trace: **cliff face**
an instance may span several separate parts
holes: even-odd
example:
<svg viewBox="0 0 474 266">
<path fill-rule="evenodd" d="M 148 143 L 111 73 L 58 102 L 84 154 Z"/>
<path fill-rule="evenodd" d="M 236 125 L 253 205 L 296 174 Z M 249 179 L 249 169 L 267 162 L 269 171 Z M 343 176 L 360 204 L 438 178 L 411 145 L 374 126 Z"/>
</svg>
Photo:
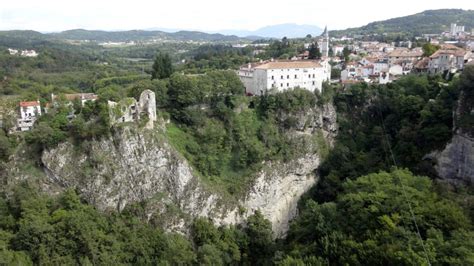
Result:
<svg viewBox="0 0 474 266">
<path fill-rule="evenodd" d="M 435 158 L 435 169 L 439 177 L 451 183 L 458 184 L 474 184 L 474 98 L 473 91 L 461 90 L 458 102 L 453 116 L 454 120 L 453 136 L 451 140 L 446 146 L 444 150 L 434 152 L 429 156 Z"/>
<path fill-rule="evenodd" d="M 272 223 L 276 236 L 282 236 L 287 231 L 289 221 L 296 215 L 298 198 L 316 183 L 317 179 L 315 172 L 321 161 L 321 150 L 327 150 L 336 134 L 336 114 L 332 105 L 326 105 L 297 114 L 292 115 L 297 124 L 296 129 L 288 132 L 301 146 L 301 156 L 287 162 L 265 162 L 261 170 L 253 176 L 253 181 L 246 193 L 237 199 L 229 199 L 226 195 L 217 192 L 201 181 L 187 161 L 173 149 L 162 132 L 155 130 L 138 129 L 132 126 L 119 129 L 108 139 L 83 143 L 79 149 L 70 143 L 64 143 L 52 150 L 43 152 L 41 159 L 49 183 L 60 189 L 75 188 L 92 204 L 103 210 L 122 210 L 132 203 L 146 202 L 146 212 L 149 217 L 158 217 L 165 229 L 185 231 L 192 217 L 203 216 L 213 219 L 216 224 L 235 224 L 241 222 L 256 210 L 260 210 Z"/>
<path fill-rule="evenodd" d="M 436 169 L 438 175 L 443 179 L 456 184 L 460 183 L 474 184 L 474 139 L 462 134 L 455 134 L 443 151 L 435 153 L 436 161 L 435 169 Z"/>
</svg>

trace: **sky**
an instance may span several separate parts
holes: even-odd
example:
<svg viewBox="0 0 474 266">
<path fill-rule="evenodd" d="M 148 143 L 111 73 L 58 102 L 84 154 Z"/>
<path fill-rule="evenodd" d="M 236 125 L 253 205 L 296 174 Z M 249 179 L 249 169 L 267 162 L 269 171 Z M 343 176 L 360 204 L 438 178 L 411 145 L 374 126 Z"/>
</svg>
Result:
<svg viewBox="0 0 474 266">
<path fill-rule="evenodd" d="M 327 25 L 329 29 L 342 29 L 361 26 L 370 22 L 418 13 L 427 9 L 455 8 L 474 9 L 474 0 L 429 1 L 409 0 L 375 1 L 364 0 L 352 1 L 343 0 L 333 1 L 307 0 L 234 0 L 230 1 L 204 0 L 153 0 L 149 1 L 141 0 L 83 0 L 79 1 L 59 0 L 3 0 L 0 4 L 0 30 L 33 30 L 45 32 L 50 32 L 81 28 L 85 29 L 118 30 L 161 28 L 182 29 L 208 31 L 217 31 L 226 29 L 255 30 L 265 26 L 286 23 L 308 24 L 323 27 Z"/>
</svg>

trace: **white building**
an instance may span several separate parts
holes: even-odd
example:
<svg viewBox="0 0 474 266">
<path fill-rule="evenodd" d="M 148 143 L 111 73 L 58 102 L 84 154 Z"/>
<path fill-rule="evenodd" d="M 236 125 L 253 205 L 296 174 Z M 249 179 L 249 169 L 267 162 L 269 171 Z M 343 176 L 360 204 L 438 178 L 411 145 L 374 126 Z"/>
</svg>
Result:
<svg viewBox="0 0 474 266">
<path fill-rule="evenodd" d="M 252 95 L 262 95 L 265 91 L 273 90 L 280 92 L 292 88 L 300 87 L 312 91 L 316 90 L 321 91 L 323 81 L 330 81 L 331 67 L 328 61 L 297 60 L 295 61 L 274 61 L 258 64 L 249 64 L 240 68 L 238 74 L 246 89 L 246 93 Z"/>
<path fill-rule="evenodd" d="M 405 74 L 402 66 L 398 65 L 392 65 L 389 69 L 389 74 L 392 76 L 399 76 Z"/>
<path fill-rule="evenodd" d="M 338 45 L 336 45 L 332 47 L 333 51 L 333 54 L 336 56 L 341 56 L 343 54 L 344 46 Z"/>
<path fill-rule="evenodd" d="M 465 57 L 469 56 L 468 52 L 460 48 L 450 45 L 446 45 L 444 48 L 437 51 L 432 55 L 430 56 L 430 60 L 428 64 L 428 70 L 430 74 L 444 73 L 446 71 L 453 71 L 462 70 L 464 67 Z"/>
<path fill-rule="evenodd" d="M 35 122 L 40 115 L 41 117 L 41 111 L 40 102 L 38 101 L 25 101 L 19 103 L 19 116 L 20 116 L 17 120 L 17 130 L 20 131 L 26 131 L 31 130 Z"/>
<path fill-rule="evenodd" d="M 34 50 L 22 50 L 21 52 L 21 56 L 26 57 L 37 57 L 38 55 L 38 53 Z"/>
<path fill-rule="evenodd" d="M 16 49 L 14 49 L 8 48 L 8 51 L 10 55 L 16 55 L 20 52 Z"/>
<path fill-rule="evenodd" d="M 455 23 L 451 23 L 450 30 L 450 34 L 453 36 L 458 35 L 456 34 L 461 33 L 465 31 L 465 27 L 464 26 L 460 26 Z"/>
<path fill-rule="evenodd" d="M 377 75 L 382 72 L 387 72 L 389 69 L 389 65 L 388 60 L 384 59 L 382 59 L 374 62 L 374 74 L 378 74 Z"/>
</svg>

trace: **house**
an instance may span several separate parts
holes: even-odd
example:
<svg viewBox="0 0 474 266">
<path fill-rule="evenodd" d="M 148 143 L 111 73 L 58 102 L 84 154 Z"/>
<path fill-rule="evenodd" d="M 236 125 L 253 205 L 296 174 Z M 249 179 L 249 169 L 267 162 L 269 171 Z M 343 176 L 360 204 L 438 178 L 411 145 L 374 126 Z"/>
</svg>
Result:
<svg viewBox="0 0 474 266">
<path fill-rule="evenodd" d="M 430 56 L 430 60 L 428 64 L 428 72 L 431 74 L 443 73 L 447 71 L 450 72 L 455 72 L 464 68 L 465 58 L 470 56 L 470 53 L 465 50 L 452 45 L 445 45 L 439 50 Z"/>
<path fill-rule="evenodd" d="M 343 54 L 344 46 L 339 45 L 335 45 L 332 47 L 333 53 L 336 56 L 341 56 Z"/>
<path fill-rule="evenodd" d="M 8 48 L 8 51 L 10 55 L 16 55 L 20 52 L 16 49 L 14 49 Z"/>
<path fill-rule="evenodd" d="M 422 49 L 418 48 L 413 49 L 403 48 L 397 48 L 388 54 L 388 61 L 390 65 L 399 64 L 403 67 L 405 67 L 405 65 L 412 64 L 416 61 L 422 58 L 423 53 Z"/>
<path fill-rule="evenodd" d="M 260 95 L 270 90 L 280 92 L 292 88 L 300 87 L 312 91 L 316 90 L 321 91 L 323 81 L 330 81 L 331 67 L 328 61 L 324 60 L 319 61 L 311 60 L 284 60 L 282 61 L 271 61 L 245 65 L 241 67 L 237 72 L 246 89 L 246 93 L 250 95 Z"/>
<path fill-rule="evenodd" d="M 373 63 L 374 67 L 373 73 L 377 75 L 382 72 L 387 72 L 389 69 L 389 64 L 387 59 L 380 59 L 378 60 Z"/>
<path fill-rule="evenodd" d="M 390 66 L 389 71 L 388 71 L 391 76 L 398 76 L 403 75 L 405 74 L 402 66 L 400 65 L 395 64 L 395 65 Z"/>
<path fill-rule="evenodd" d="M 390 78 L 390 74 L 386 72 L 381 72 L 379 75 L 378 83 L 381 84 L 386 84 L 391 82 Z"/>
<path fill-rule="evenodd" d="M 41 117 L 41 109 L 40 102 L 38 101 L 23 101 L 19 103 L 19 117 L 17 120 L 17 126 L 16 130 L 19 131 L 27 131 L 32 129 L 35 122 L 40 115 Z"/>
<path fill-rule="evenodd" d="M 37 57 L 38 55 L 38 53 L 34 50 L 22 50 L 21 52 L 21 56 L 26 57 Z"/>
<path fill-rule="evenodd" d="M 430 59 L 429 57 L 426 57 L 420 60 L 414 65 L 413 72 L 418 73 L 427 73 L 429 68 L 428 67 L 428 66 Z"/>
<path fill-rule="evenodd" d="M 138 101 L 134 98 L 129 97 L 125 98 L 118 102 L 108 101 L 109 113 L 110 121 L 112 125 L 127 122 L 136 122 L 140 120 L 147 119 L 145 127 L 148 128 L 154 128 L 154 123 L 157 119 L 156 110 L 156 104 L 155 93 L 150 90 L 144 90 L 141 94 Z"/>
</svg>

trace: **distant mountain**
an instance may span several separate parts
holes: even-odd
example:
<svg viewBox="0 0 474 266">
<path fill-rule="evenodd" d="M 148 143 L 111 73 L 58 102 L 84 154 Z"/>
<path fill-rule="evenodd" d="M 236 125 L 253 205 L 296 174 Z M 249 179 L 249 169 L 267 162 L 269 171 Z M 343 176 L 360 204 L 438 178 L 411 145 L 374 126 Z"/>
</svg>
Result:
<svg viewBox="0 0 474 266">
<path fill-rule="evenodd" d="M 242 40 L 243 39 L 236 36 L 228 36 L 220 34 L 212 34 L 195 31 L 180 31 L 171 33 L 162 31 L 133 30 L 125 31 L 103 31 L 93 30 L 76 29 L 55 33 L 47 34 L 58 39 L 77 40 L 86 40 L 102 42 L 115 42 L 138 41 L 145 41 L 155 39 L 161 40 L 182 41 L 199 41 L 222 42 L 233 42 Z"/>
<path fill-rule="evenodd" d="M 323 30 L 319 27 L 311 25 L 301 25 L 289 23 L 287 24 L 282 24 L 267 26 L 254 31 L 242 30 L 222 30 L 218 32 L 227 35 L 233 35 L 241 37 L 250 37 L 253 39 L 257 37 L 274 38 L 280 39 L 284 37 L 293 38 L 305 37 L 308 33 L 314 36 L 321 34 Z"/>
<path fill-rule="evenodd" d="M 351 35 L 382 34 L 382 33 L 397 35 L 415 35 L 440 33 L 444 31 L 449 31 L 451 22 L 466 26 L 466 30 L 471 30 L 474 26 L 474 10 L 450 9 L 441 9 L 439 10 L 428 10 L 412 15 L 390 19 L 382 21 L 373 22 L 358 28 L 350 28 L 345 30 L 335 31 L 331 31 L 330 35 L 334 36 Z"/>
</svg>

